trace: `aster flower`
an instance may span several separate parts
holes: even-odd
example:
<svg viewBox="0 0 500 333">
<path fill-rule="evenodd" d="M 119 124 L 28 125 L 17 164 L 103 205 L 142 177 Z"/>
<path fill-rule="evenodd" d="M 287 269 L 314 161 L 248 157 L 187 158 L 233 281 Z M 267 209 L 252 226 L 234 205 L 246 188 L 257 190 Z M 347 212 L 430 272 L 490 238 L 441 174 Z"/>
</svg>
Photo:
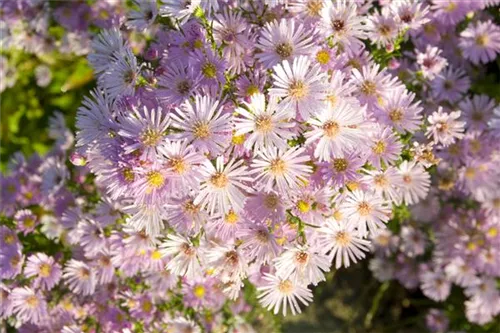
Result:
<svg viewBox="0 0 500 333">
<path fill-rule="evenodd" d="M 216 167 L 209 161 L 205 161 L 202 166 L 201 171 L 205 179 L 200 188 L 200 191 L 194 201 L 195 205 L 200 205 L 208 210 L 212 215 L 217 208 L 219 212 L 228 213 L 231 208 L 238 212 L 243 209 L 246 197 L 244 192 L 250 192 L 253 190 L 248 186 L 244 182 L 251 182 L 253 179 L 245 175 L 247 171 L 247 167 L 243 165 L 243 160 L 238 161 L 232 160 L 224 165 L 222 155 L 216 158 Z"/>
<path fill-rule="evenodd" d="M 126 44 L 119 30 L 115 28 L 108 30 L 104 30 L 94 38 L 91 45 L 94 52 L 88 55 L 88 59 L 93 68 L 96 73 L 101 73 L 106 71 L 112 63 L 116 62 L 116 55 L 123 54 L 126 49 Z"/>
<path fill-rule="evenodd" d="M 305 286 L 294 282 L 289 279 L 283 279 L 269 274 L 265 274 L 264 278 L 265 285 L 256 289 L 261 293 L 258 296 L 260 303 L 269 310 L 273 310 L 274 314 L 277 314 L 280 310 L 281 307 L 283 315 L 287 315 L 287 308 L 289 307 L 293 315 L 301 312 L 298 301 L 305 305 L 312 301 L 312 292 Z"/>
<path fill-rule="evenodd" d="M 257 221 L 265 221 L 269 219 L 274 222 L 278 222 L 285 219 L 285 209 L 284 200 L 276 192 L 272 191 L 270 192 L 260 191 L 247 198 L 245 207 L 245 211 Z"/>
<path fill-rule="evenodd" d="M 236 237 L 241 240 L 242 243 L 240 247 L 247 259 L 247 263 L 255 259 L 257 263 L 270 263 L 272 259 L 276 257 L 282 249 L 278 244 L 276 235 L 270 232 L 268 225 L 261 223 L 248 222 L 241 226 L 236 233 Z"/>
<path fill-rule="evenodd" d="M 420 276 L 421 282 L 421 288 L 424 295 L 431 299 L 435 301 L 443 301 L 449 296 L 451 288 L 451 284 L 446 278 L 443 272 L 439 270 L 433 271 L 434 270 L 424 271 Z"/>
<path fill-rule="evenodd" d="M 180 61 L 176 61 L 167 65 L 163 73 L 159 78 L 158 83 L 160 89 L 158 89 L 158 96 L 160 100 L 173 105 L 178 105 L 196 94 L 200 82 L 202 78 L 202 74 L 200 73 L 195 74 L 194 68 L 192 66 L 188 66 Z"/>
<path fill-rule="evenodd" d="M 387 166 L 394 162 L 398 159 L 401 152 L 403 146 L 400 142 L 396 136 L 389 127 L 376 131 L 370 138 L 370 143 L 371 153 L 368 158 L 372 165 L 380 169 L 381 167 L 381 163 L 383 163 Z"/>
<path fill-rule="evenodd" d="M 500 53 L 500 28 L 491 21 L 484 22 L 478 22 L 474 24 L 470 24 L 460 35 L 460 40 L 459 45 L 465 59 L 469 60 L 476 65 L 489 62 L 495 59 L 498 53 Z"/>
<path fill-rule="evenodd" d="M 210 153 L 214 155 L 220 154 L 228 143 L 228 136 L 231 132 L 230 118 L 230 114 L 222 114 L 222 109 L 219 105 L 218 101 L 209 96 L 204 96 L 196 95 L 194 102 L 186 101 L 180 108 L 176 108 L 176 114 L 171 114 L 172 126 L 184 132 L 174 135 L 176 138 L 189 140 L 195 149 L 204 153 Z"/>
<path fill-rule="evenodd" d="M 169 202 L 165 206 L 165 220 L 168 221 L 169 225 L 174 228 L 179 232 L 195 233 L 199 232 L 202 223 L 208 220 L 208 214 L 204 211 L 200 205 L 194 205 L 194 196 L 190 195 L 178 197 L 172 197 Z"/>
<path fill-rule="evenodd" d="M 432 80 L 441 73 L 448 63 L 446 59 L 440 56 L 443 51 L 435 47 L 430 46 L 432 45 L 427 45 L 425 52 L 416 51 L 416 61 L 420 68 L 423 78 Z"/>
<path fill-rule="evenodd" d="M 155 159 L 157 153 L 157 149 L 164 139 L 166 131 L 170 124 L 169 116 L 160 108 L 147 110 L 149 109 L 145 106 L 142 110 L 134 108 L 132 112 L 128 113 L 120 118 L 120 129 L 118 130 L 118 134 L 123 137 L 131 140 L 132 141 L 124 146 L 124 153 L 129 154 L 139 150 L 142 158 L 152 161 Z"/>
<path fill-rule="evenodd" d="M 131 29 L 135 29 L 143 31 L 150 27 L 154 22 L 158 13 L 157 3 L 156 0 L 133 0 L 133 4 L 139 9 L 130 11 L 128 15 L 126 24 L 127 28 Z"/>
<path fill-rule="evenodd" d="M 283 98 L 281 104 L 284 108 L 289 107 L 294 108 L 304 120 L 308 119 L 310 116 L 316 114 L 317 110 L 322 108 L 322 101 L 325 97 L 325 93 L 324 74 L 320 72 L 320 67 L 318 64 L 311 66 L 311 62 L 306 56 L 299 56 L 293 60 L 292 64 L 286 60 L 274 67 L 273 79 L 275 80 L 273 87 L 269 89 L 269 96 Z"/>
<path fill-rule="evenodd" d="M 355 263 L 360 259 L 365 258 L 365 252 L 369 251 L 370 242 L 359 237 L 354 224 L 349 224 L 343 219 L 338 221 L 332 218 L 328 218 L 320 230 L 318 231 L 322 234 L 319 240 L 319 244 L 325 253 L 329 253 L 329 255 L 335 263 L 336 270 L 342 266 L 349 267 L 351 262 Z"/>
<path fill-rule="evenodd" d="M 484 131 L 488 126 L 488 122 L 492 119 L 493 115 L 493 111 L 495 107 L 495 103 L 492 99 L 485 95 L 475 95 L 471 98 L 466 98 L 461 102 L 459 104 L 459 108 L 462 112 L 465 120 L 465 126 L 469 131 L 471 130 Z"/>
<path fill-rule="evenodd" d="M 34 215 L 32 211 L 28 209 L 24 209 L 16 212 L 14 216 L 14 220 L 16 221 L 18 230 L 22 231 L 25 235 L 33 231 L 37 225 L 38 223 L 38 219 L 36 215 Z"/>
<path fill-rule="evenodd" d="M 358 230 L 359 235 L 362 237 L 366 237 L 368 233 L 368 229 L 373 235 L 378 229 L 385 228 L 385 224 L 389 219 L 391 211 L 390 207 L 388 207 L 387 202 L 378 196 L 373 192 L 364 192 L 359 190 L 355 190 L 347 195 L 345 201 L 341 204 L 340 209 L 344 213 L 350 224 L 355 226 Z"/>
<path fill-rule="evenodd" d="M 236 109 L 236 112 L 245 118 L 235 118 L 235 136 L 243 135 L 247 133 L 251 133 L 244 143 L 244 147 L 249 150 L 253 148 L 257 151 L 267 148 L 275 147 L 281 149 L 286 149 L 288 146 L 286 140 L 291 139 L 294 135 L 290 129 L 295 125 L 291 122 L 287 121 L 295 115 L 284 109 L 278 110 L 276 100 L 271 99 L 266 108 L 265 95 L 258 93 L 251 96 L 251 103 L 244 103 L 246 108 L 240 107 Z"/>
<path fill-rule="evenodd" d="M 37 253 L 30 256 L 27 261 L 26 267 L 24 272 L 27 277 L 35 277 L 33 284 L 35 288 L 39 287 L 42 289 L 49 290 L 53 288 L 59 281 L 62 274 L 60 265 L 51 257 L 48 256 L 43 253 Z"/>
<path fill-rule="evenodd" d="M 394 89 L 392 93 L 388 94 L 384 104 L 378 107 L 375 114 L 383 124 L 394 127 L 397 131 L 402 132 L 407 131 L 411 133 L 415 132 L 421 124 L 422 115 L 421 114 L 423 108 L 419 106 L 420 101 L 414 102 L 415 94 L 410 92 L 405 89 Z"/>
<path fill-rule="evenodd" d="M 193 279 L 201 274 L 201 267 L 198 258 L 198 249 L 193 245 L 191 241 L 181 236 L 169 234 L 166 241 L 160 245 L 160 251 L 163 256 L 171 256 L 172 259 L 168 262 L 166 268 L 174 274 L 180 276 L 185 276 L 189 279 Z"/>
<path fill-rule="evenodd" d="M 137 62 L 136 58 L 130 49 L 125 49 L 122 56 L 118 57 L 117 59 L 101 77 L 100 77 L 102 85 L 111 99 L 115 99 L 120 96 L 130 96 L 134 94 L 136 83 L 141 69 Z"/>
<path fill-rule="evenodd" d="M 407 204 L 414 204 L 418 202 L 426 197 L 429 191 L 430 183 L 430 175 L 425 170 L 422 165 L 414 162 L 403 161 L 398 168 L 399 171 L 403 179 L 400 188 L 403 199 Z"/>
<path fill-rule="evenodd" d="M 340 45 L 344 49 L 351 53 L 356 53 L 363 49 L 364 45 L 360 39 L 362 39 L 366 37 L 365 29 L 363 23 L 363 18 L 358 15 L 357 5 L 353 2 L 340 0 L 335 2 L 326 2 L 322 9 L 320 26 L 325 35 L 333 37 L 333 42 Z"/>
<path fill-rule="evenodd" d="M 273 22 L 267 23 L 263 30 L 262 34 L 256 47 L 261 49 L 261 53 L 257 53 L 256 57 L 261 61 L 265 68 L 269 69 L 285 60 L 291 62 L 297 57 L 301 55 L 307 56 L 312 45 L 311 32 L 306 33 L 305 28 L 302 24 L 296 26 L 295 20 L 289 20 L 283 19 L 278 22 Z"/>
<path fill-rule="evenodd" d="M 173 17 L 175 20 L 179 20 L 181 25 L 186 22 L 196 9 L 201 3 L 201 0 L 187 0 L 183 1 L 173 0 L 161 0 L 160 11 L 161 16 Z"/>
<path fill-rule="evenodd" d="M 66 265 L 63 272 L 63 277 L 71 291 L 77 294 L 86 295 L 90 295 L 94 293 L 96 285 L 96 280 L 95 271 L 89 266 L 84 262 L 73 259 L 71 259 Z"/>
<path fill-rule="evenodd" d="M 393 202 L 394 203 L 399 204 L 402 198 L 398 188 L 402 185 L 403 180 L 401 175 L 397 169 L 391 166 L 384 170 L 376 170 L 366 171 L 367 175 L 365 176 L 365 180 L 371 185 L 376 193 Z"/>
<path fill-rule="evenodd" d="M 435 20 L 438 20 L 441 24 L 450 26 L 455 25 L 463 19 L 464 19 L 466 15 L 470 9 L 470 5 L 468 2 L 464 2 L 456 0 L 441 0 L 439 1 L 433 1 L 433 5 L 431 7 Z"/>
<path fill-rule="evenodd" d="M 324 104 L 316 116 L 308 121 L 312 126 L 313 130 L 305 133 L 306 140 L 306 144 L 310 144 L 319 139 L 313 154 L 321 161 L 328 161 L 332 160 L 333 156 L 341 156 L 355 147 L 363 146 L 363 140 L 365 136 L 362 129 L 365 122 L 365 109 L 360 107 L 356 108 L 344 102 L 340 102 L 334 107 Z"/>
<path fill-rule="evenodd" d="M 321 163 L 319 165 L 319 172 L 323 180 L 334 186 L 341 187 L 350 182 L 359 180 L 361 176 L 358 172 L 366 162 L 366 160 L 353 151 L 353 152 L 330 159 L 330 161 Z"/>
<path fill-rule="evenodd" d="M 256 176 L 253 180 L 258 184 L 257 187 L 267 191 L 271 191 L 275 185 L 280 193 L 285 194 L 290 188 L 297 189 L 300 185 L 302 181 L 306 179 L 307 175 L 312 171 L 311 167 L 304 163 L 310 159 L 307 155 L 304 155 L 304 148 L 291 148 L 286 151 L 281 151 L 276 148 L 271 148 L 257 153 L 257 157 L 253 161 L 251 167 L 251 173 Z"/>
<path fill-rule="evenodd" d="M 470 86 L 470 79 L 463 70 L 459 69 L 455 70 L 451 67 L 448 67 L 438 76 L 431 82 L 432 92 L 432 96 L 438 101 L 449 101 L 450 103 L 454 103 L 458 101 L 462 98 L 463 94 L 467 92 Z"/>
<path fill-rule="evenodd" d="M 402 1 L 391 2 L 389 6 L 392 12 L 396 15 L 398 20 L 403 24 L 403 28 L 407 28 L 414 31 L 419 29 L 423 25 L 430 21 L 428 17 L 429 11 L 429 6 L 426 5 L 414 0 L 400 0 Z"/>
<path fill-rule="evenodd" d="M 158 236 L 164 228 L 164 224 L 163 219 L 165 215 L 165 210 L 161 203 L 157 203 L 135 203 L 132 205 L 123 208 L 124 212 L 130 215 L 130 217 L 126 219 L 126 223 L 133 228 L 138 231 L 144 231 L 148 235 L 153 236 Z"/>
<path fill-rule="evenodd" d="M 375 44 L 381 47 L 390 47 L 398 36 L 399 32 L 399 25 L 396 19 L 393 14 L 388 7 L 383 7 L 380 13 L 376 12 L 368 17 L 366 22 L 365 29 L 367 32 L 367 37 Z"/>
<path fill-rule="evenodd" d="M 48 307 L 45 299 L 40 292 L 36 292 L 32 289 L 28 287 L 19 287 L 13 289 L 10 296 L 12 307 L 12 311 L 21 322 L 33 323 L 34 324 L 39 324 L 48 319 Z"/>
<path fill-rule="evenodd" d="M 200 84 L 205 85 L 213 85 L 222 87 L 225 83 L 225 79 L 224 72 L 227 64 L 225 60 L 218 57 L 210 48 L 203 53 L 201 51 L 197 50 L 193 53 L 189 59 L 189 65 L 194 67 L 193 68 L 195 75 L 201 75 L 201 79 Z"/>
<path fill-rule="evenodd" d="M 234 245 L 229 245 L 219 246 L 217 245 L 206 252 L 207 263 L 214 268 L 214 274 L 224 283 L 232 281 L 240 281 L 246 278 L 248 269 L 248 264 L 241 252 L 240 248 L 235 248 Z"/>
<path fill-rule="evenodd" d="M 284 279 L 289 279 L 305 285 L 311 284 L 316 285 L 321 281 L 325 281 L 324 272 L 330 272 L 330 263 L 327 257 L 316 249 L 303 246 L 298 246 L 298 247 L 286 249 L 279 257 L 274 259 L 276 270 L 276 275 Z"/>
<path fill-rule="evenodd" d="M 396 90 L 395 83 L 396 79 L 386 72 L 386 68 L 381 70 L 379 64 L 375 64 L 373 65 L 363 66 L 361 70 L 354 68 L 352 71 L 352 75 L 351 80 L 356 88 L 357 97 L 362 104 L 363 105 L 367 104 L 369 106 L 375 105 L 382 98 L 388 93 L 390 87 L 392 91 Z"/>
<path fill-rule="evenodd" d="M 455 142 L 455 140 L 463 138 L 464 134 L 463 134 L 465 122 L 461 121 L 458 121 L 461 115 L 461 111 L 455 111 L 448 113 L 443 112 L 443 108 L 439 107 L 437 111 L 433 112 L 433 114 L 428 117 L 429 124 L 430 124 L 425 135 L 429 138 L 433 138 L 434 142 L 439 143 L 446 147 Z"/>
</svg>

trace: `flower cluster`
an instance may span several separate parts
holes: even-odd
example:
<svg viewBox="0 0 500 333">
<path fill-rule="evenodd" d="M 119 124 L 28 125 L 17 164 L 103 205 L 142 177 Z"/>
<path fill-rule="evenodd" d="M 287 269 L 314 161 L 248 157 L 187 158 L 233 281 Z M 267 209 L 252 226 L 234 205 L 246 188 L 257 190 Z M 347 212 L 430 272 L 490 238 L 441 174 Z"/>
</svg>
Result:
<svg viewBox="0 0 500 333">
<path fill-rule="evenodd" d="M 471 86 L 482 77 L 478 65 L 494 61 L 500 49 L 500 30 L 487 10 L 499 1 L 368 1 L 322 0 L 220 1 L 132 0 L 130 4 L 108 2 L 49 5 L 42 1 L 19 0 L 0 4 L 9 31 L 7 42 L 30 52 L 47 52 L 38 48 L 57 44 L 46 28 L 50 18 L 86 42 L 79 54 L 86 54 L 98 82 L 77 111 L 75 138 L 59 113 L 51 120 L 50 135 L 56 144 L 44 158 L 15 156 L 2 179 L 0 271 L 0 316 L 22 332 L 41 331 L 84 332 L 89 326 L 105 332 L 149 331 L 254 331 L 243 318 L 254 311 L 243 295 L 255 286 L 259 305 L 277 314 L 298 313 L 313 300 L 312 288 L 325 280 L 329 271 L 357 263 L 371 251 L 376 253 L 369 266 L 379 280 L 398 279 L 406 288 L 420 287 L 426 296 L 438 302 L 447 298 L 452 283 L 465 288 L 467 319 L 483 324 L 500 312 L 500 295 L 494 279 L 500 277 L 499 171 L 494 167 L 499 155 L 500 111 L 487 95 L 467 95 Z M 428 314 L 429 328 L 444 320 L 438 309 Z M 46 244 L 50 251 L 32 244 Z"/>
</svg>

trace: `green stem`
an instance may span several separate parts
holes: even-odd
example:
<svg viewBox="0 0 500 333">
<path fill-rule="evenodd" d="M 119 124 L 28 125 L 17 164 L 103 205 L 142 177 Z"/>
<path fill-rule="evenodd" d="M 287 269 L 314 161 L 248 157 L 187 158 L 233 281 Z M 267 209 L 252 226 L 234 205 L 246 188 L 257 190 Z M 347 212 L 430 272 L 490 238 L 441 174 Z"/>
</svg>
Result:
<svg viewBox="0 0 500 333">
<path fill-rule="evenodd" d="M 365 329 L 369 329 L 371 326 L 373 318 L 375 315 L 379 307 L 381 301 L 385 293 L 388 289 L 390 285 L 390 281 L 386 281 L 380 286 L 378 291 L 374 298 L 370 309 L 366 316 L 364 321 L 364 325 Z"/>
</svg>

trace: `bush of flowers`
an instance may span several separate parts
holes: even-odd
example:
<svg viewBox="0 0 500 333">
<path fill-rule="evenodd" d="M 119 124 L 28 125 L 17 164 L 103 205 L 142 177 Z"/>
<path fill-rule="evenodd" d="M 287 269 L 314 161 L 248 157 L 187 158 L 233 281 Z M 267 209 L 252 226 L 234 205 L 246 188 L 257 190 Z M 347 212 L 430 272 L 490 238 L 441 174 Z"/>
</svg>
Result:
<svg viewBox="0 0 500 333">
<path fill-rule="evenodd" d="M 298 314 L 313 301 L 313 291 L 332 272 L 357 264 L 373 252 L 369 265 L 377 281 L 397 280 L 412 292 L 418 288 L 430 301 L 426 322 L 430 331 L 465 330 L 500 328 L 500 172 L 496 166 L 499 162 L 500 110 L 496 103 L 499 82 L 500 18 L 496 0 L 368 1 L 276 0 L 272 1 L 194 0 L 81 1 L 73 3 L 19 0 L 2 2 L 0 10 L 5 37 L 1 42 L 9 56 L 1 58 L 2 90 L 15 89 L 16 66 L 28 53 L 42 59 L 85 56 L 94 73 L 84 68 L 57 87 L 65 94 L 78 87 L 87 93 L 80 106 L 69 103 L 68 109 L 78 109 L 75 118 L 55 111 L 49 121 L 48 137 L 52 145 L 43 155 L 13 154 L 1 179 L 0 315 L 9 329 L 26 332 L 255 332 L 279 330 L 275 317 Z M 50 62 L 33 70 L 39 88 L 51 84 Z M 96 87 L 88 88 L 93 75 Z"/>
</svg>

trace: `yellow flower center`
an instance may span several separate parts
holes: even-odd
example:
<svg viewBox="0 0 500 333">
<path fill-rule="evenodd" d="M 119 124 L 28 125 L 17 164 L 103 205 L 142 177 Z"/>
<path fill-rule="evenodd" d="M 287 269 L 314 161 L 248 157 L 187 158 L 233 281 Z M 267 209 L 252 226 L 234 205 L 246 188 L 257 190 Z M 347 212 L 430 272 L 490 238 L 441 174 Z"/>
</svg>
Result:
<svg viewBox="0 0 500 333">
<path fill-rule="evenodd" d="M 225 216 L 225 222 L 232 225 L 236 224 L 239 220 L 239 216 L 232 210 L 230 210 Z"/>
<path fill-rule="evenodd" d="M 158 171 L 151 171 L 146 174 L 147 183 L 150 188 L 160 188 L 164 185 L 165 181 L 165 179 L 162 174 Z"/>
<path fill-rule="evenodd" d="M 348 166 L 348 162 L 346 159 L 342 158 L 334 158 L 332 164 L 333 168 L 338 172 L 343 172 L 347 170 Z"/>
<path fill-rule="evenodd" d="M 142 303 L 142 310 L 145 312 L 150 312 L 152 310 L 153 306 L 153 304 L 148 300 L 147 300 Z"/>
<path fill-rule="evenodd" d="M 310 211 L 311 206 L 308 202 L 301 200 L 300 199 L 297 203 L 297 209 L 302 213 L 306 213 Z"/>
<path fill-rule="evenodd" d="M 200 299 L 204 297 L 206 291 L 204 286 L 202 285 L 196 285 L 193 290 L 194 295 L 198 298 Z"/>
<path fill-rule="evenodd" d="M 242 145 L 245 141 L 245 135 L 241 135 L 237 136 L 233 135 L 232 139 L 232 143 L 235 145 Z"/>
<path fill-rule="evenodd" d="M 336 137 L 340 130 L 340 127 L 338 123 L 333 121 L 328 121 L 324 123 L 322 127 L 323 130 L 325 135 L 330 138 Z"/>
<path fill-rule="evenodd" d="M 363 216 L 367 216 L 370 214 L 371 210 L 371 206 L 365 200 L 358 205 L 358 211 L 359 215 Z"/>
<path fill-rule="evenodd" d="M 345 246 L 349 245 L 351 241 L 351 237 L 350 234 L 343 231 L 339 231 L 335 236 L 335 242 L 341 246 Z"/>
<path fill-rule="evenodd" d="M 203 122 L 199 122 L 195 124 L 193 130 L 193 136 L 198 139 L 206 139 L 210 137 L 210 129 L 209 125 Z"/>
<path fill-rule="evenodd" d="M 302 252 L 297 252 L 295 256 L 295 259 L 298 263 L 303 265 L 306 264 L 309 258 L 309 256 L 307 252 L 300 251 Z"/>
<path fill-rule="evenodd" d="M 293 285 L 291 281 L 287 279 L 288 280 L 281 281 L 278 286 L 278 288 L 281 293 L 288 294 L 292 293 L 294 288 L 293 289 Z"/>
<path fill-rule="evenodd" d="M 268 115 L 261 115 L 256 119 L 255 124 L 255 129 L 260 132 L 267 133 L 271 132 L 273 128 L 272 118 Z"/>
<path fill-rule="evenodd" d="M 224 173 L 220 172 L 218 172 L 210 177 L 210 182 L 214 187 L 219 188 L 225 188 L 229 181 L 227 177 Z"/>
<path fill-rule="evenodd" d="M 363 82 L 360 89 L 362 93 L 369 96 L 373 96 L 375 95 L 377 91 L 377 87 L 375 83 L 372 81 L 371 81 L 368 80 Z"/>
<path fill-rule="evenodd" d="M 484 46 L 487 45 L 488 41 L 489 41 L 488 36 L 484 35 L 480 35 L 476 37 L 476 44 L 480 46 Z"/>
<path fill-rule="evenodd" d="M 253 84 L 249 85 L 246 91 L 246 95 L 249 97 L 260 92 L 259 87 L 256 85 Z"/>
<path fill-rule="evenodd" d="M 316 55 L 316 60 L 322 65 L 326 65 L 330 60 L 330 55 L 328 51 L 324 50 L 320 50 Z"/>
<path fill-rule="evenodd" d="M 309 0 L 306 5 L 306 10 L 309 15 L 315 17 L 315 16 L 319 16 L 321 11 L 323 7 L 323 0 Z"/>
<path fill-rule="evenodd" d="M 125 181 L 129 183 L 134 181 L 135 178 L 133 170 L 130 168 L 123 169 L 122 174 L 122 175 Z"/>
<path fill-rule="evenodd" d="M 156 260 L 160 260 L 162 258 L 162 254 L 158 250 L 154 250 L 151 254 L 151 259 Z"/>
<path fill-rule="evenodd" d="M 182 158 L 178 157 L 170 159 L 169 164 L 173 171 L 178 174 L 182 174 L 186 171 L 187 167 L 186 164 Z"/>
<path fill-rule="evenodd" d="M 15 238 L 13 234 L 9 233 L 4 236 L 4 243 L 7 245 L 13 244 L 15 240 Z"/>
<path fill-rule="evenodd" d="M 211 79 L 215 78 L 217 73 L 217 69 L 215 65 L 211 63 L 205 63 L 202 67 L 202 74 L 207 78 Z"/>
<path fill-rule="evenodd" d="M 50 276 L 51 272 L 51 267 L 50 265 L 46 263 L 42 263 L 39 268 L 39 272 L 40 276 L 45 278 Z"/>
<path fill-rule="evenodd" d="M 270 169 L 271 173 L 275 174 L 276 175 L 281 175 L 285 173 L 286 169 L 286 165 L 284 161 L 278 158 L 272 161 L 271 160 Z"/>
<path fill-rule="evenodd" d="M 30 295 L 26 300 L 26 304 L 31 308 L 35 308 L 37 307 L 39 303 L 39 299 L 35 296 L 37 295 Z"/>
<path fill-rule="evenodd" d="M 269 209 L 275 209 L 277 206 L 279 202 L 279 200 L 276 194 L 268 194 L 264 199 L 264 205 Z"/>
<path fill-rule="evenodd" d="M 288 93 L 293 99 L 298 100 L 302 99 L 303 98 L 308 94 L 309 90 L 308 86 L 302 81 L 296 81 L 291 83 L 288 89 Z"/>
<path fill-rule="evenodd" d="M 379 155 L 385 152 L 386 150 L 386 144 L 382 141 L 378 141 L 372 148 L 373 152 L 378 155 Z"/>
<path fill-rule="evenodd" d="M 142 133 L 140 138 L 142 143 L 147 146 L 156 146 L 162 137 L 162 134 L 152 129 L 147 129 Z"/>
</svg>

